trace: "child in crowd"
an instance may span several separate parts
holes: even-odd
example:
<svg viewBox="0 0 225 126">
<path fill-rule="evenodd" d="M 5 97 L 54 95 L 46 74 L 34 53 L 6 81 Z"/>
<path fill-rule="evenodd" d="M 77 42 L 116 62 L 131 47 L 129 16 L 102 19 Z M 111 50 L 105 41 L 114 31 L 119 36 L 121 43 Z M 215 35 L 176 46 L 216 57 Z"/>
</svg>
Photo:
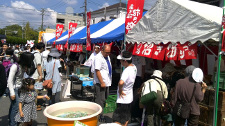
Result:
<svg viewBox="0 0 225 126">
<path fill-rule="evenodd" d="M 27 78 L 23 80 L 23 84 L 21 90 L 19 101 L 19 111 L 16 116 L 15 118 L 16 122 L 22 122 L 25 124 L 22 126 L 31 126 L 32 124 L 32 120 L 36 119 L 37 117 L 36 107 L 35 100 L 36 98 L 39 99 L 45 98 L 49 100 L 50 99 L 47 95 L 41 96 L 37 96 L 37 94 L 34 89 L 35 80 L 31 78 Z"/>
</svg>

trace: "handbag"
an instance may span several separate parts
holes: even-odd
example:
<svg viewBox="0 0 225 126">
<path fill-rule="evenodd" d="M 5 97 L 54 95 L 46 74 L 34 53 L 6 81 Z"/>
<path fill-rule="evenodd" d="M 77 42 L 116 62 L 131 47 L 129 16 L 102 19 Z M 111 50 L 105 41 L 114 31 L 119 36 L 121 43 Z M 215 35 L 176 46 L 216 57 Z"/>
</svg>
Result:
<svg viewBox="0 0 225 126">
<path fill-rule="evenodd" d="M 45 80 L 43 83 L 43 87 L 45 87 L 47 89 L 51 89 L 53 86 L 52 80 L 54 73 L 55 64 L 56 60 L 55 60 L 53 68 L 52 78 L 48 80 Z"/>
<path fill-rule="evenodd" d="M 155 91 L 151 91 L 151 84 L 149 81 L 149 88 L 150 92 L 149 93 L 142 96 L 140 100 L 141 104 L 145 105 L 145 106 L 150 103 L 154 101 L 157 97 L 157 93 Z"/>
<path fill-rule="evenodd" d="M 161 116 L 165 116 L 171 112 L 171 106 L 169 101 L 164 98 L 164 94 L 161 83 L 156 79 L 155 79 L 159 84 L 161 88 L 162 96 L 163 99 L 162 104 L 160 108 L 160 111 L 159 112 Z"/>
<path fill-rule="evenodd" d="M 181 101 L 177 101 L 175 104 L 175 105 L 173 109 L 173 113 L 178 116 L 184 119 L 188 119 L 191 111 L 191 102 L 196 88 L 196 84 L 195 84 L 192 94 L 191 98 L 189 102 Z"/>
</svg>

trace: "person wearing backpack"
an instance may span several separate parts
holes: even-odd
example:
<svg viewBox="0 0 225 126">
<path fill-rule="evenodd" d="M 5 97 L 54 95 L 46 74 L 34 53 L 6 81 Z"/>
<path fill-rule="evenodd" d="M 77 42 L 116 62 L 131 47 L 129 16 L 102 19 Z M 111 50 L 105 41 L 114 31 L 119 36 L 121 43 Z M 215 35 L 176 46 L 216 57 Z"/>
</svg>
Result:
<svg viewBox="0 0 225 126">
<path fill-rule="evenodd" d="M 166 84 L 163 82 L 162 77 L 162 72 L 159 70 L 154 70 L 153 74 L 152 75 L 151 79 L 150 79 L 145 82 L 144 83 L 142 90 L 141 97 L 142 97 L 149 93 L 155 93 L 156 98 L 152 101 L 147 104 L 145 104 L 145 107 L 147 111 L 147 115 L 148 121 L 147 126 L 160 126 L 160 110 L 163 100 L 163 99 L 167 99 L 168 95 L 168 92 Z M 141 106 L 144 106 L 141 104 L 140 102 Z"/>
<path fill-rule="evenodd" d="M 27 69 L 29 71 L 25 72 L 24 77 L 25 78 L 32 78 L 36 81 L 34 82 L 42 82 L 43 77 L 42 66 L 43 68 L 42 57 L 41 53 L 44 51 L 45 47 L 45 44 L 41 42 L 41 43 L 36 44 L 36 51 L 35 49 L 32 53 L 34 58 L 33 57 L 33 61 L 34 65 L 33 66 L 31 62 L 30 65 L 31 63 L 31 67 L 28 66 Z M 37 109 L 38 111 L 42 110 L 41 106 L 38 100 L 37 103 Z M 38 90 L 36 90 L 37 92 L 38 94 Z M 29 53 L 28 51 L 27 55 Z M 22 54 L 21 57 L 23 57 Z"/>
<path fill-rule="evenodd" d="M 9 48 L 6 51 L 6 56 L 4 57 L 3 64 L 5 66 L 5 70 L 6 74 L 8 88 L 9 90 L 10 102 L 11 102 L 9 110 L 9 126 L 17 126 L 17 122 L 15 120 L 16 113 L 18 112 L 19 96 L 18 90 L 21 88 L 22 84 L 23 72 L 21 68 L 13 57 L 14 51 L 13 49 Z"/>
</svg>

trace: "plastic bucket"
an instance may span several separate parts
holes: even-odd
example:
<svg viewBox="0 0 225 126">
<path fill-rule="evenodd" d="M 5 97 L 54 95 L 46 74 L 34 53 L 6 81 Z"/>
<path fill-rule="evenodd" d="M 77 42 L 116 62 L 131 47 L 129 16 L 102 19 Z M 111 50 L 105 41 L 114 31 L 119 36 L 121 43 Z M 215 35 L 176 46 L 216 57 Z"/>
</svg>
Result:
<svg viewBox="0 0 225 126">
<path fill-rule="evenodd" d="M 49 106 L 45 109 L 43 113 L 47 118 L 48 126 L 74 126 L 74 121 L 77 120 L 89 126 L 97 126 L 98 120 L 98 116 L 102 111 L 102 110 L 101 106 L 95 103 L 86 101 L 67 101 L 65 102 L 60 102 Z M 71 112 L 74 111 L 80 111 L 90 113 L 90 110 L 92 114 L 88 116 L 77 118 L 64 118 L 56 117 L 56 115 L 62 113 Z"/>
</svg>

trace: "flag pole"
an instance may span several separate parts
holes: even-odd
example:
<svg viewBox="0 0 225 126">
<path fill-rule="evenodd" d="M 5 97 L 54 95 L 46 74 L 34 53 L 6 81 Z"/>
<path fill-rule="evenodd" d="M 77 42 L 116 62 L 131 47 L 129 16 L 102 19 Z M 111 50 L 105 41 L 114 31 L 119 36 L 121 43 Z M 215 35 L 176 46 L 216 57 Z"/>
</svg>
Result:
<svg viewBox="0 0 225 126">
<path fill-rule="evenodd" d="M 218 101 L 219 87 L 220 73 L 221 57 L 221 56 L 223 52 L 221 51 L 222 45 L 223 32 L 223 28 L 221 24 L 221 28 L 219 43 L 218 58 L 217 69 L 216 78 L 217 76 L 216 83 L 216 89 L 214 104 L 214 113 L 213 122 L 213 126 L 217 126 L 217 122 L 218 108 Z M 225 11 L 224 9 L 225 5 L 225 0 L 223 0 L 223 16 Z M 224 23 L 220 23 L 222 24 Z"/>
</svg>

